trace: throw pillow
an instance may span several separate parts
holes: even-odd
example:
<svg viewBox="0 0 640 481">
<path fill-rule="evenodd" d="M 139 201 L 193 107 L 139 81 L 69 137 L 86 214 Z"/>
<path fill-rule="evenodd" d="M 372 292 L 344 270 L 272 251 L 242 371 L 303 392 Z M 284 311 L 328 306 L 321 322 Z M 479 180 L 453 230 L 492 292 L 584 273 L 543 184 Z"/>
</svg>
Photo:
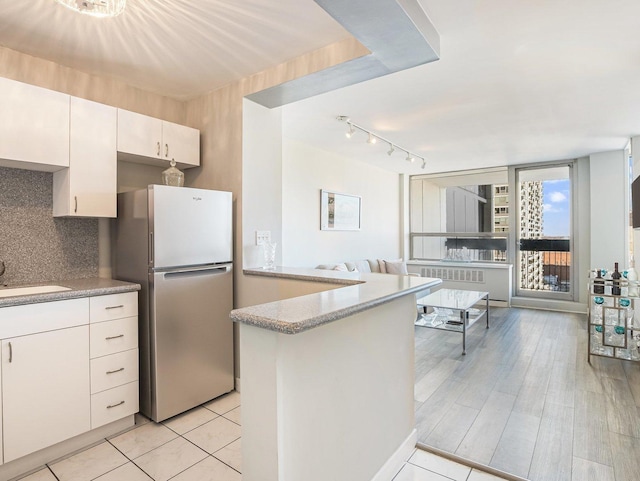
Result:
<svg viewBox="0 0 640 481">
<path fill-rule="evenodd" d="M 343 263 L 339 263 L 341 264 L 338 264 L 332 269 L 338 271 L 348 272 L 347 266 Z"/>
<path fill-rule="evenodd" d="M 396 261 L 384 261 L 385 263 L 386 273 L 391 274 L 404 275 L 408 275 L 406 263 L 401 260 Z"/>
</svg>

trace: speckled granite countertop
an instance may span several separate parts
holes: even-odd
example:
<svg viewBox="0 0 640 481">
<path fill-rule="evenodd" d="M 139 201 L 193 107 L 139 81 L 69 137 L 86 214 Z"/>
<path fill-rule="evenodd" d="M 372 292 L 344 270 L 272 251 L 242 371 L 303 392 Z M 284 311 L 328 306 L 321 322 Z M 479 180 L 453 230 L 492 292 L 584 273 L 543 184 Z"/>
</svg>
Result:
<svg viewBox="0 0 640 481">
<path fill-rule="evenodd" d="M 246 275 L 264 276 L 345 285 L 342 287 L 289 299 L 233 310 L 230 316 L 233 321 L 252 325 L 266 329 L 287 334 L 295 334 L 350 316 L 409 294 L 415 294 L 443 283 L 441 279 L 370 273 L 357 273 L 312 269 L 279 267 L 274 270 L 246 269 L 242 272 Z"/>
<path fill-rule="evenodd" d="M 91 296 L 95 296 L 135 291 L 140 290 L 141 286 L 139 284 L 109 279 L 97 278 L 87 278 L 85 279 L 80 279 L 56 281 L 20 286 L 11 286 L 8 288 L 3 288 L 3 294 L 12 287 L 19 288 L 37 286 L 49 286 L 49 285 L 66 287 L 71 290 L 45 293 L 0 297 L 0 308 L 19 305 L 30 304 Z"/>
</svg>

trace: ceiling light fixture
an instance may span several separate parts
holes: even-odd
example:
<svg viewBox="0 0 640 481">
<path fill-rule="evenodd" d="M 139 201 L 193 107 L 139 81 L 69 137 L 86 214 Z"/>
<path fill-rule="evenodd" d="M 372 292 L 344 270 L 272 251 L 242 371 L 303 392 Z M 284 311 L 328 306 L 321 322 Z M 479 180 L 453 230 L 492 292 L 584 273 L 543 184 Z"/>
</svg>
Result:
<svg viewBox="0 0 640 481">
<path fill-rule="evenodd" d="M 354 128 L 353 127 L 350 123 L 348 123 L 349 127 L 348 133 L 347 131 L 346 134 L 345 134 L 347 138 L 351 138 L 355 132 Z"/>
<path fill-rule="evenodd" d="M 379 140 L 388 144 L 389 146 L 387 153 L 390 157 L 397 149 L 401 152 L 405 152 L 407 156 L 406 161 L 413 163 L 419 158 L 422 162 L 422 169 L 426 169 L 426 162 L 425 158 L 412 153 L 411 152 L 376 134 L 371 131 L 360 126 L 352 122 L 348 116 L 341 115 L 336 117 L 337 121 L 346 122 L 350 129 L 346 133 L 347 138 L 351 138 L 357 129 L 368 135 L 367 143 L 374 144 Z"/>
<path fill-rule="evenodd" d="M 70 9 L 80 13 L 90 15 L 96 17 L 114 17 L 119 15 L 125 10 L 126 0 L 54 0 L 58 3 Z"/>
</svg>

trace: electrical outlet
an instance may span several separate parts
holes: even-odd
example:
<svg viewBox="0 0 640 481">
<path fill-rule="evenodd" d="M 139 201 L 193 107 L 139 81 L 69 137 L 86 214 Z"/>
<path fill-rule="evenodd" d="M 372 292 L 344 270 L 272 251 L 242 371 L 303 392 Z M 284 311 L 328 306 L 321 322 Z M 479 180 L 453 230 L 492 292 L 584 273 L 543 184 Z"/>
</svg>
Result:
<svg viewBox="0 0 640 481">
<path fill-rule="evenodd" d="M 263 245 L 270 242 L 271 238 L 270 231 L 256 231 L 256 245 L 259 246 Z"/>
</svg>

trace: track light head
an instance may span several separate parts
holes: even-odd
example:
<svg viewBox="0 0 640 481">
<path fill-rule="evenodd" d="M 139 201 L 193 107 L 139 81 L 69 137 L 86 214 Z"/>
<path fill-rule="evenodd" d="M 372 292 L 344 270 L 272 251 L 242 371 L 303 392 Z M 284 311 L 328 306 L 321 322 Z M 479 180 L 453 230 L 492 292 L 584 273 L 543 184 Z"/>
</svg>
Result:
<svg viewBox="0 0 640 481">
<path fill-rule="evenodd" d="M 407 154 L 406 161 L 413 163 L 415 160 L 415 159 L 408 151 Z"/>
<path fill-rule="evenodd" d="M 367 141 L 370 144 L 375 144 L 377 142 L 377 138 L 370 132 L 369 133 L 369 137 Z"/>
<path fill-rule="evenodd" d="M 393 145 L 394 144 L 390 144 L 390 148 L 388 152 L 386 153 L 390 156 L 394 153 L 395 149 Z"/>
<path fill-rule="evenodd" d="M 349 122 L 346 123 L 349 125 L 349 129 L 345 134 L 347 138 L 351 138 L 355 132 L 355 131 L 352 124 Z"/>
<path fill-rule="evenodd" d="M 422 160 L 422 164 L 421 168 L 424 170 L 426 166 L 426 162 L 424 158 Z"/>
</svg>

